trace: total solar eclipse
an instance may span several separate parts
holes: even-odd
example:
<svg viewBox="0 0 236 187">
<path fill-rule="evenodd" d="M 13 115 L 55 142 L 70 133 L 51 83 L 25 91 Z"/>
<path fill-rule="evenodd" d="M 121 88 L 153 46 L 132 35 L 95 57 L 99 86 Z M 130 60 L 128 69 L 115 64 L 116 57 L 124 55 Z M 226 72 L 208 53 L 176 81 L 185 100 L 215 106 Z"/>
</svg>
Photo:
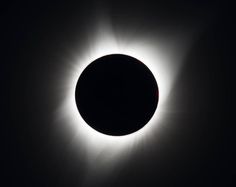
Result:
<svg viewBox="0 0 236 187">
<path fill-rule="evenodd" d="M 159 92 L 157 83 L 152 73 L 144 63 L 130 56 L 121 54 L 113 54 L 100 57 L 89 64 L 83 71 L 79 77 L 76 87 L 75 96 L 76 103 L 79 113 L 87 124 L 98 132 L 109 135 L 116 136 L 131 134 L 145 126 L 152 117 L 157 107 L 159 96 Z"/>
</svg>

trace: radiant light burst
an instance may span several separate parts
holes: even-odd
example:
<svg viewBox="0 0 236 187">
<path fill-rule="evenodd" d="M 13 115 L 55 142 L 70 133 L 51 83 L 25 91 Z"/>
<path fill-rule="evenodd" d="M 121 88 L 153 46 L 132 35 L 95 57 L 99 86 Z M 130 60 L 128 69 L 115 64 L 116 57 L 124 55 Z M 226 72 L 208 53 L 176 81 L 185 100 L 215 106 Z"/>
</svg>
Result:
<svg viewBox="0 0 236 187">
<path fill-rule="evenodd" d="M 64 70 L 65 74 L 62 78 L 63 82 L 61 90 L 65 93 L 65 97 L 61 104 L 60 108 L 57 114 L 57 120 L 61 125 L 65 126 L 74 132 L 73 143 L 79 150 L 83 150 L 83 153 L 86 154 L 88 166 L 92 166 L 96 159 L 97 165 L 99 165 L 109 167 L 122 160 L 136 148 L 138 148 L 140 143 L 150 143 L 153 137 L 156 137 L 159 128 L 164 126 L 165 120 L 168 116 L 166 112 L 168 108 L 167 104 L 168 96 L 171 90 L 173 84 L 180 69 L 186 50 L 189 41 L 185 37 L 175 36 L 166 36 L 161 33 L 156 32 L 152 34 L 129 36 L 128 35 L 121 37 L 120 33 L 115 33 L 111 28 L 109 23 L 103 22 L 95 29 L 96 33 L 89 33 L 90 37 L 89 42 L 79 45 L 86 46 L 84 51 L 73 54 L 74 61 L 70 61 L 68 67 Z M 125 136 L 110 136 L 98 132 L 85 123 L 78 111 L 75 100 L 75 90 L 78 78 L 87 65 L 98 58 L 110 54 L 123 54 L 131 56 L 143 62 L 152 72 L 157 82 L 159 89 L 159 101 L 158 106 L 151 120 L 143 128 L 136 132 Z"/>
</svg>

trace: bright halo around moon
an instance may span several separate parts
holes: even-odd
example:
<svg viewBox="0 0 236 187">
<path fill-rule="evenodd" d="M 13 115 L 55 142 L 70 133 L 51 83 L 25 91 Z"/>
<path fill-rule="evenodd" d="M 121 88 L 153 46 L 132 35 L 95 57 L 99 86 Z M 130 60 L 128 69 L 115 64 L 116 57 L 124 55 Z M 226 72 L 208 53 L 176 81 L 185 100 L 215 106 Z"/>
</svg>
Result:
<svg viewBox="0 0 236 187">
<path fill-rule="evenodd" d="M 157 136 L 158 131 L 162 126 L 164 129 L 165 120 L 168 116 L 166 112 L 169 106 L 167 104 L 169 94 L 176 77 L 181 67 L 186 50 L 187 42 L 182 40 L 176 36 L 170 41 L 169 36 L 164 37 L 156 33 L 145 36 L 141 35 L 136 37 L 127 35 L 123 36 L 115 34 L 108 23 L 97 26 L 96 33 L 90 33 L 89 41 L 82 46 L 86 46 L 83 51 L 74 49 L 72 60 L 68 60 L 68 67 L 65 68 L 60 85 L 63 85 L 60 89 L 64 94 L 64 98 L 56 115 L 57 120 L 64 130 L 66 128 L 73 132 L 72 143 L 86 154 L 87 161 L 89 165 L 93 165 L 93 161 L 97 159 L 101 154 L 103 155 L 99 163 L 104 165 L 110 162 L 109 167 L 117 162 L 118 162 L 128 154 L 132 154 L 132 150 L 138 148 L 140 143 L 146 143 L 151 142 L 152 138 Z M 112 136 L 103 134 L 90 127 L 83 119 L 79 113 L 76 105 L 75 96 L 75 90 L 78 79 L 83 71 L 90 63 L 99 58 L 111 54 L 124 54 L 136 58 L 145 64 L 153 74 L 158 84 L 159 92 L 159 100 L 157 109 L 149 122 L 142 128 L 134 133 L 122 136 Z"/>
</svg>

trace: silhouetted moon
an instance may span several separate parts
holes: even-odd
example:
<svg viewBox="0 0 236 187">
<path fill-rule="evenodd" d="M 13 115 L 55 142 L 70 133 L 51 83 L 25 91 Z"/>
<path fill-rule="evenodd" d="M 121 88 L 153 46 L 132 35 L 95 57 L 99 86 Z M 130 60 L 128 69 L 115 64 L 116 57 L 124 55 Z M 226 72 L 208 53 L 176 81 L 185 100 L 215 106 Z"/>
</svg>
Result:
<svg viewBox="0 0 236 187">
<path fill-rule="evenodd" d="M 152 117 L 157 107 L 159 96 L 158 86 L 154 76 L 147 66 L 140 61 L 133 57 L 121 54 L 113 54 L 111 55 L 103 56 L 90 63 L 84 70 L 80 76 L 77 83 L 75 95 L 76 103 L 80 114 L 86 123 L 94 129 L 104 134 L 118 136 L 130 134 L 140 129 L 147 124 Z"/>
</svg>

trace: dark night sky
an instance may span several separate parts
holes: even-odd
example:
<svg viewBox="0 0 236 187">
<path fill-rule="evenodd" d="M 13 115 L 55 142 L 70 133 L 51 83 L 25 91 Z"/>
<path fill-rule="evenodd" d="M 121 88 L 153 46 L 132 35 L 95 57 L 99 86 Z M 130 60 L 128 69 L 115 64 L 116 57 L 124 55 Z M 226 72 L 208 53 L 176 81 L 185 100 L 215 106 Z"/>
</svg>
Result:
<svg viewBox="0 0 236 187">
<path fill-rule="evenodd" d="M 4 144 L 3 151 L 4 161 L 2 186 L 81 186 L 85 176 L 85 167 L 82 150 L 79 158 L 73 155 L 73 150 L 69 149 L 70 138 L 57 131 L 53 125 L 54 115 L 62 94 L 56 94 L 52 87 L 63 73 L 63 68 L 66 62 L 58 60 L 62 56 L 75 47 L 84 48 L 81 44 L 88 40 L 89 34 L 93 28 L 87 23 L 96 23 L 98 12 L 102 12 L 112 20 L 113 27 L 122 33 L 122 29 L 126 27 L 140 29 L 140 32 L 147 34 L 153 30 L 164 29 L 168 32 L 173 33 L 199 26 L 200 34 L 190 47 L 182 69 L 174 84 L 168 99 L 170 103 L 175 103 L 172 109 L 176 112 L 167 119 L 168 133 L 162 140 L 163 145 L 154 141 L 146 148 L 138 150 L 130 157 L 130 161 L 117 169 L 112 178 L 101 181 L 95 176 L 91 177 L 91 186 L 214 186 L 218 184 L 222 186 L 232 186 L 233 180 L 233 152 L 235 145 L 233 137 L 233 127 L 235 123 L 233 116 L 234 109 L 235 65 L 234 51 L 232 45 L 234 19 L 231 6 L 227 1 L 190 1 L 174 3 L 170 1 L 141 2 L 140 1 L 77 1 L 77 3 L 62 2 L 50 3 L 22 2 L 8 3 L 1 7 L 1 25 L 3 53 L 1 60 L 1 82 L 3 86 L 1 92 L 2 96 L 3 116 L 1 124 L 7 130 L 3 130 Z"/>
</svg>

